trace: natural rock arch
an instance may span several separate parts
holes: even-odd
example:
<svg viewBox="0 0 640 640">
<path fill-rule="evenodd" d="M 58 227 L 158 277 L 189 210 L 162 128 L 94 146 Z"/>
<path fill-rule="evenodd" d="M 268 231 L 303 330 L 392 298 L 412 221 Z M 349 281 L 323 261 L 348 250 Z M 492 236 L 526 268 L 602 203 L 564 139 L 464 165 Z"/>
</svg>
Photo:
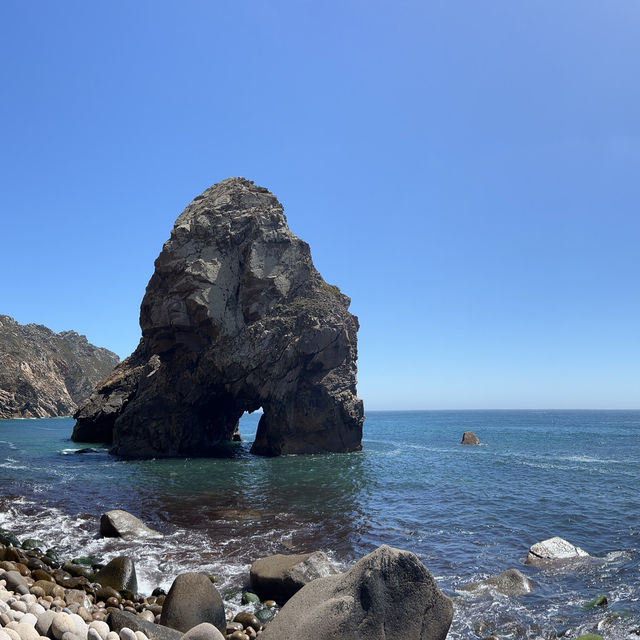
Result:
<svg viewBox="0 0 640 640">
<path fill-rule="evenodd" d="M 210 455 L 221 441 L 231 440 L 242 412 L 264 408 L 251 452 L 268 455 L 360 450 L 364 407 L 356 395 L 357 318 L 348 312 L 349 300 L 337 287 L 327 284 L 313 266 L 308 245 L 289 231 L 281 203 L 267 190 L 239 177 L 218 183 L 193 200 L 180 215 L 157 260 L 141 306 L 140 319 L 142 338 L 138 348 L 103 381 L 77 412 L 73 440 L 113 442 L 112 454 L 150 457 Z"/>
</svg>

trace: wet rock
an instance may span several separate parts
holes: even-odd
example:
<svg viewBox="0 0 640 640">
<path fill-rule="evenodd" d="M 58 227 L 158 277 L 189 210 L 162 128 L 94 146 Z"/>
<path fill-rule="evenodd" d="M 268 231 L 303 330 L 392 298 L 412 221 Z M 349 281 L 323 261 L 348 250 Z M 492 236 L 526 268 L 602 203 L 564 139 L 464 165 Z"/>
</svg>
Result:
<svg viewBox="0 0 640 640">
<path fill-rule="evenodd" d="M 585 609 L 589 609 L 593 608 L 597 606 L 608 606 L 608 598 L 604 595 L 600 595 L 587 602 L 584 606 Z"/>
<path fill-rule="evenodd" d="M 201 573 L 186 573 L 180 575 L 175 579 L 163 604 L 160 622 L 162 624 L 185 633 L 190 629 L 204 622 L 211 623 L 223 633 L 226 626 L 224 606 L 218 591 L 206 575 Z"/>
<path fill-rule="evenodd" d="M 290 599 L 262 633 L 261 640 L 280 640 L 284 639 L 311 640 L 362 638 L 369 640 L 444 640 L 452 620 L 453 610 L 451 601 L 443 595 L 427 569 L 414 554 L 383 546 L 359 561 L 345 573 L 317 579 L 309 583 Z"/>
<path fill-rule="evenodd" d="M 261 601 L 260 597 L 256 594 L 249 591 L 245 591 L 242 593 L 241 602 L 243 604 L 259 604 Z"/>
<path fill-rule="evenodd" d="M 225 640 L 225 636 L 220 631 L 220 630 L 210 623 L 202 623 L 187 631 L 181 640 Z"/>
<path fill-rule="evenodd" d="M 95 581 L 104 587 L 110 587 L 118 591 L 128 590 L 136 593 L 138 588 L 135 567 L 132 559 L 126 556 L 121 556 L 113 559 L 104 567 L 95 574 Z"/>
<path fill-rule="evenodd" d="M 495 576 L 493 576 L 481 582 L 461 587 L 461 589 L 469 591 L 484 588 L 492 588 L 506 595 L 514 596 L 527 594 L 532 592 L 533 588 L 531 582 L 523 573 L 516 569 L 509 569 Z"/>
<path fill-rule="evenodd" d="M 547 561 L 560 561 L 589 556 L 587 552 L 582 549 L 559 537 L 554 537 L 535 544 L 530 547 L 525 563 L 534 565 L 543 563 Z"/>
<path fill-rule="evenodd" d="M 141 631 L 151 640 L 179 640 L 184 636 L 182 632 L 157 624 L 148 622 L 129 612 L 121 611 L 111 611 L 106 621 L 112 631 L 118 633 L 124 626 L 134 631 Z"/>
<path fill-rule="evenodd" d="M 7 590 L 20 594 L 25 594 L 29 593 L 29 586 L 21 574 L 17 571 L 5 571 L 0 573 L 0 580 L 5 580 Z"/>
<path fill-rule="evenodd" d="M 263 625 L 265 625 L 272 620 L 275 616 L 275 612 L 271 609 L 267 608 L 263 608 L 256 611 L 254 615 L 259 621 Z"/>
<path fill-rule="evenodd" d="M 75 414 L 74 441 L 113 441 L 112 454 L 128 457 L 199 456 L 215 454 L 219 443 L 231 441 L 242 413 L 263 409 L 252 451 L 259 455 L 360 451 L 364 416 L 362 401 L 356 396 L 357 319 L 347 311 L 351 301 L 334 286 L 327 284 L 313 266 L 309 247 L 289 230 L 281 203 L 267 190 L 241 178 L 230 178 L 208 189 L 183 211 L 158 258 L 141 306 L 140 319 L 142 338 L 137 350 L 107 377 Z"/>
<path fill-rule="evenodd" d="M 141 520 L 129 513 L 123 510 L 111 510 L 101 515 L 100 526 L 100 536 L 106 537 L 136 538 L 154 536 L 162 536 L 159 532 L 153 530 L 146 526 Z"/>
<path fill-rule="evenodd" d="M 233 621 L 242 624 L 244 629 L 250 627 L 257 631 L 258 631 L 262 628 L 262 624 L 258 618 L 254 615 L 250 613 L 246 612 L 240 612 L 235 616 Z"/>
<path fill-rule="evenodd" d="M 305 585 L 315 579 L 337 574 L 338 570 L 329 560 L 324 552 L 317 551 L 312 553 L 293 555 L 278 554 L 256 560 L 252 565 L 250 571 L 250 586 L 261 599 L 271 598 L 281 603 L 285 602 Z"/>
<path fill-rule="evenodd" d="M 461 444 L 466 445 L 479 445 L 480 441 L 478 437 L 471 431 L 465 431 L 462 436 Z"/>
</svg>

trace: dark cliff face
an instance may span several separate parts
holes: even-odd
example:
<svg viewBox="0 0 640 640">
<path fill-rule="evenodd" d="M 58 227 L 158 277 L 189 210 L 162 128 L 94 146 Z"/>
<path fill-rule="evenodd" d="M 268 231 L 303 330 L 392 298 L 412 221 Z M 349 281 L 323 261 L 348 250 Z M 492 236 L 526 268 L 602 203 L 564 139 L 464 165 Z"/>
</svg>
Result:
<svg viewBox="0 0 640 640">
<path fill-rule="evenodd" d="M 56 333 L 44 326 L 35 324 L 21 325 L 7 315 L 0 315 L 0 418 L 69 416 L 75 412 L 78 405 L 88 398 L 92 390 L 113 368 L 120 361 L 117 355 L 107 350 L 90 344 L 85 337 L 71 331 Z"/>
<path fill-rule="evenodd" d="M 208 455 L 220 441 L 230 440 L 243 412 L 264 408 L 252 452 L 265 455 L 360 450 L 364 407 L 356 395 L 357 319 L 348 312 L 349 298 L 323 280 L 312 264 L 309 247 L 289 230 L 280 202 L 269 191 L 241 178 L 232 178 L 215 185 L 193 200 L 179 217 L 155 264 L 155 270 L 141 305 L 142 340 L 136 351 L 113 372 L 78 411 L 74 441 L 113 441 L 113 453 L 126 456 Z"/>
</svg>

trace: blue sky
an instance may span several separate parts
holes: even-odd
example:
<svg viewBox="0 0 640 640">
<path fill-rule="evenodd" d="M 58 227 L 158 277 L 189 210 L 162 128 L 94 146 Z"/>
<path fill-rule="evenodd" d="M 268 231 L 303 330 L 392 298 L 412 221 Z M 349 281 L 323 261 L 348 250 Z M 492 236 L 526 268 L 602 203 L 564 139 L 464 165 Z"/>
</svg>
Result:
<svg viewBox="0 0 640 640">
<path fill-rule="evenodd" d="M 352 311 L 360 317 L 359 390 L 367 409 L 474 408 L 639 408 L 640 372 L 638 265 L 640 178 L 640 4 L 635 0 L 340 1 L 36 2 L 5 0 L 0 4 L 0 205 L 2 213 L 0 244 L 0 312 L 57 330 L 74 329 L 125 357 L 139 340 L 138 311 L 156 257 L 178 214 L 195 195 L 227 176 L 245 176 L 270 189 L 283 202 L 291 229 L 310 244 L 315 264 L 325 278 L 352 297 Z"/>
</svg>

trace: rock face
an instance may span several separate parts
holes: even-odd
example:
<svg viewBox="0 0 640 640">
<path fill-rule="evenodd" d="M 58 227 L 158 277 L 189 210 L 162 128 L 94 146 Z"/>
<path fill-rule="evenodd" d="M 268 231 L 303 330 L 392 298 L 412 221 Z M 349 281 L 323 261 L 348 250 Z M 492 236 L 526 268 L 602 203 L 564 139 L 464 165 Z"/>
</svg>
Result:
<svg viewBox="0 0 640 640">
<path fill-rule="evenodd" d="M 414 554 L 383 546 L 357 562 L 347 573 L 317 579 L 306 585 L 288 601 L 262 634 L 262 640 L 294 639 L 299 640 L 345 640 L 353 638 L 366 638 L 370 640 L 444 640 L 452 621 L 453 609 L 451 601 L 442 593 L 426 568 Z"/>
<path fill-rule="evenodd" d="M 81 403 L 88 398 L 94 387 L 115 367 L 119 360 L 117 355 L 107 350 L 89 344 L 86 338 L 73 331 L 56 333 L 44 326 L 33 324 L 21 325 L 7 315 L 0 315 L 0 418 L 34 418 L 68 416 L 73 414 Z"/>
<path fill-rule="evenodd" d="M 305 585 L 315 579 L 339 573 L 335 566 L 331 563 L 324 552 L 318 552 L 296 555 L 287 555 L 279 554 L 256 560 L 252 565 L 250 571 L 250 586 L 262 600 L 273 599 L 281 603 L 285 602 Z"/>
<path fill-rule="evenodd" d="M 587 552 L 582 549 L 559 537 L 554 537 L 535 544 L 530 547 L 525 564 L 539 564 L 548 561 L 560 561 L 589 556 Z"/>
<path fill-rule="evenodd" d="M 137 350 L 114 370 L 77 412 L 73 440 L 113 442 L 112 453 L 127 457 L 210 456 L 221 441 L 231 441 L 242 413 L 263 409 L 252 452 L 265 455 L 360 450 L 364 407 L 356 395 L 357 319 L 348 312 L 349 300 L 337 287 L 327 284 L 313 266 L 308 245 L 289 231 L 281 204 L 269 191 L 241 178 L 229 178 L 207 190 L 191 202 L 178 219 L 155 264 L 155 270 L 142 301 L 140 319 L 142 338 Z"/>
</svg>

